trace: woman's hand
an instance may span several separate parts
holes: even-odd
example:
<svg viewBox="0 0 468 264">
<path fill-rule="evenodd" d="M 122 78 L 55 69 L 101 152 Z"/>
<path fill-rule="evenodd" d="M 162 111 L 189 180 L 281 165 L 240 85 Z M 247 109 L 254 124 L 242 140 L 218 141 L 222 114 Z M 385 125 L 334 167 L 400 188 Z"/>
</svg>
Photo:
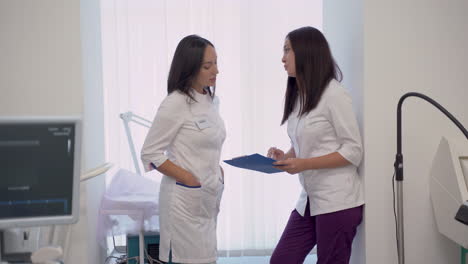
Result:
<svg viewBox="0 0 468 264">
<path fill-rule="evenodd" d="M 220 168 L 222 176 L 222 182 L 224 185 L 224 170 L 220 164 Z"/>
<path fill-rule="evenodd" d="M 190 186 L 196 187 L 201 186 L 200 182 L 199 181 L 193 174 L 186 170 L 180 167 L 169 160 L 166 160 L 165 162 L 158 167 L 155 166 L 153 167 L 163 174 L 173 178 L 178 182 L 185 185 Z"/>
<path fill-rule="evenodd" d="M 285 157 L 285 152 L 275 147 L 271 147 L 268 151 L 267 156 L 275 160 L 283 160 Z"/>
<path fill-rule="evenodd" d="M 199 181 L 194 175 L 190 174 L 189 175 L 189 176 L 184 179 L 184 182 L 180 182 L 185 185 L 194 187 L 197 186 L 201 186 L 201 183 Z"/>
<path fill-rule="evenodd" d="M 303 171 L 306 170 L 306 161 L 305 159 L 295 158 L 288 158 L 288 159 L 275 162 L 273 164 L 275 168 L 285 171 L 291 174 L 295 174 Z"/>
</svg>

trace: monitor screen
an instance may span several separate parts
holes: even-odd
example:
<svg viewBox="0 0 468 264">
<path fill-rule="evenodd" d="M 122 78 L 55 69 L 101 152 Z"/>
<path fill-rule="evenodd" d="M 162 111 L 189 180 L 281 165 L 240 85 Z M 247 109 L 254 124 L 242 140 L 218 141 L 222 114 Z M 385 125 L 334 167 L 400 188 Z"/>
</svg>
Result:
<svg viewBox="0 0 468 264">
<path fill-rule="evenodd" d="M 78 118 L 64 118 L 54 117 L 50 118 L 0 118 L 0 229 L 14 227 L 72 223 L 77 221 L 80 162 L 80 123 Z"/>
</svg>

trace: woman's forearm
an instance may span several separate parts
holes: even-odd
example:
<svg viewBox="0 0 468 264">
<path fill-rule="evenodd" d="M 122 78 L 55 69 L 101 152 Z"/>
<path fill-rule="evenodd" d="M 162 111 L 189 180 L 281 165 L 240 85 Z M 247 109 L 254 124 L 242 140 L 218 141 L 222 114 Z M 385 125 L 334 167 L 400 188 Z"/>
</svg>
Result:
<svg viewBox="0 0 468 264">
<path fill-rule="evenodd" d="M 304 159 L 305 163 L 305 170 L 320 169 L 333 168 L 342 167 L 351 164 L 348 160 L 345 159 L 342 155 L 337 152 L 334 152 L 329 154 L 322 156 Z"/>
<path fill-rule="evenodd" d="M 180 167 L 169 160 L 166 160 L 165 162 L 158 167 L 156 169 L 163 174 L 173 178 L 178 182 L 191 186 L 200 185 L 200 183 L 196 177 L 192 174 L 186 170 Z"/>
</svg>

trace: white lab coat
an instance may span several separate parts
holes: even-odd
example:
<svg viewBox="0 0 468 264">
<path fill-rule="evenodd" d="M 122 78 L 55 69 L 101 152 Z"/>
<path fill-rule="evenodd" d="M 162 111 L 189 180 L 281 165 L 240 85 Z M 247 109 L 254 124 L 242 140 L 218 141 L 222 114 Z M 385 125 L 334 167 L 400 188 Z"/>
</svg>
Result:
<svg viewBox="0 0 468 264">
<path fill-rule="evenodd" d="M 304 215 L 308 197 L 310 200 L 310 216 L 334 212 L 359 206 L 364 204 L 363 182 L 357 171 L 363 152 L 359 129 L 353 109 L 351 97 L 338 81 L 332 80 L 325 90 L 317 107 L 302 117 L 298 117 L 298 107 L 292 112 L 288 120 L 288 133 L 297 158 L 308 158 L 321 156 L 335 152 L 339 153 L 352 164 L 339 168 L 308 170 L 299 173 L 299 179 L 303 189 L 297 202 L 296 209 L 303 217 Z"/>
<path fill-rule="evenodd" d="M 169 159 L 177 165 L 192 173 L 201 182 L 201 187 L 196 188 L 185 186 L 175 181 L 172 177 L 164 176 L 161 183 L 159 200 L 160 212 L 160 259 L 166 263 L 169 259 L 169 252 L 172 251 L 172 261 L 179 263 L 207 263 L 217 261 L 216 221 L 224 185 L 224 180 L 219 166 L 221 149 L 225 136 L 225 130 L 224 123 L 218 112 L 218 98 L 213 99 L 207 94 L 203 95 L 194 91 L 193 95 L 198 102 L 190 101 L 189 97 L 176 90 L 166 97 L 159 108 L 152 126 L 149 131 L 142 149 L 142 160 L 146 170 L 149 170 L 152 162 L 155 166 L 159 166 Z"/>
</svg>

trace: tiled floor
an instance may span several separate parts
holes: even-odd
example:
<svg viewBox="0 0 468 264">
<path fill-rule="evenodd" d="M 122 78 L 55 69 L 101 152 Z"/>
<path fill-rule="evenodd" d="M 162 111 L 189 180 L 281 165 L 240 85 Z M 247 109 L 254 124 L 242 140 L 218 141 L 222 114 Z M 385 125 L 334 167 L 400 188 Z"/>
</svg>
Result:
<svg viewBox="0 0 468 264">
<path fill-rule="evenodd" d="M 220 258 L 218 259 L 217 264 L 269 264 L 269 259 L 270 259 L 269 255 L 264 257 L 240 257 Z M 307 256 L 306 260 L 305 260 L 304 264 L 315 264 L 317 260 L 315 255 L 316 254 Z"/>
<path fill-rule="evenodd" d="M 222 257 L 218 258 L 217 263 L 218 264 L 269 264 L 269 262 L 270 256 L 257 256 L 253 257 L 228 257 L 230 258 Z M 315 253 L 307 256 L 306 261 L 305 259 L 304 264 L 315 264 L 317 260 Z M 110 258 L 106 260 L 105 264 L 112 264 L 116 263 L 116 259 L 114 258 Z M 116 257 L 122 255 L 115 252 L 112 255 Z"/>
</svg>

